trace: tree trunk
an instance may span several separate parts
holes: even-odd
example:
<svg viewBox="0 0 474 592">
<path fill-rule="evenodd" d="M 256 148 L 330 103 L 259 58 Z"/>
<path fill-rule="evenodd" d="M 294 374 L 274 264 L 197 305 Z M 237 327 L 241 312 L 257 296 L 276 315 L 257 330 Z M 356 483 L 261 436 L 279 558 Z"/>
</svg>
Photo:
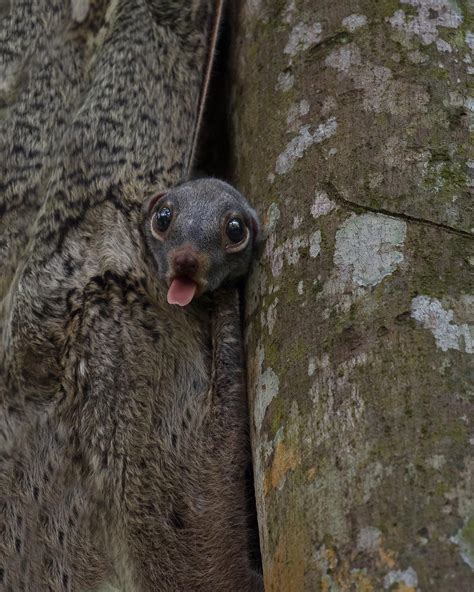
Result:
<svg viewBox="0 0 474 592">
<path fill-rule="evenodd" d="M 247 289 L 247 343 L 257 501 L 266 591 L 279 591 L 472 591 L 474 558 L 472 391 L 473 317 L 473 217 L 468 136 L 474 107 L 467 95 L 469 75 L 474 74 L 472 4 L 469 0 L 302 1 L 248 0 L 240 10 L 234 48 L 234 81 L 233 104 L 235 181 L 265 215 L 265 242 Z"/>
</svg>

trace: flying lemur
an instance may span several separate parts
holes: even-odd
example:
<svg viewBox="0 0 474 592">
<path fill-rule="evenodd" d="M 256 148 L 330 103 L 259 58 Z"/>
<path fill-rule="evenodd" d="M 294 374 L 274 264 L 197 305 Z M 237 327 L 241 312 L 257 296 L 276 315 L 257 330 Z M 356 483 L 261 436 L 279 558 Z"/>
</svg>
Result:
<svg viewBox="0 0 474 592">
<path fill-rule="evenodd" d="M 248 445 L 238 301 L 232 281 L 246 272 L 259 229 L 255 213 L 239 193 L 223 182 L 206 179 L 176 185 L 190 172 L 221 7 L 215 0 L 100 0 L 90 3 L 55 0 L 17 0 L 0 4 L 0 404 L 0 590 L 7 592 L 93 592 L 246 591 L 262 589 L 261 578 L 250 569 L 244 476 Z"/>
</svg>

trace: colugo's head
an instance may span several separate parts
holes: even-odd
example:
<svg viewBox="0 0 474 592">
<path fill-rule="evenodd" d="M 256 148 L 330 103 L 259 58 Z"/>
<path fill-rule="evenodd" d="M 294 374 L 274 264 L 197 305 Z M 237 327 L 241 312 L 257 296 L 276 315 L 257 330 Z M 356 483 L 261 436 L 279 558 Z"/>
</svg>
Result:
<svg viewBox="0 0 474 592">
<path fill-rule="evenodd" d="M 144 232 L 148 246 L 156 262 L 159 276 L 168 286 L 167 299 L 169 303 L 185 306 L 204 293 L 213 291 L 224 283 L 235 280 L 247 273 L 257 241 L 259 224 L 256 213 L 241 194 L 230 185 L 220 180 L 207 178 L 188 182 L 152 197 L 144 203 Z"/>
</svg>

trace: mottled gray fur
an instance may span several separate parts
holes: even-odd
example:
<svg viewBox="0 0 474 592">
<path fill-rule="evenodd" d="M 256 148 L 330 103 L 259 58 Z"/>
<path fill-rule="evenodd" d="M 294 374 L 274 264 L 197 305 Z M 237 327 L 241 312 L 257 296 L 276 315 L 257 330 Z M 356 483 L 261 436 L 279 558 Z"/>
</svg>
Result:
<svg viewBox="0 0 474 592">
<path fill-rule="evenodd" d="M 86 23 L 72 23 L 70 3 L 63 0 L 15 0 L 0 16 L 0 266 L 0 591 L 18 592 L 119 590 L 123 592 L 174 591 L 240 591 L 260 589 L 260 580 L 249 567 L 243 468 L 248 454 L 245 398 L 242 377 L 241 339 L 235 290 L 225 287 L 183 309 L 166 304 L 166 292 L 142 233 L 144 195 L 173 186 L 187 174 L 207 57 L 207 44 L 216 3 L 209 0 L 118 0 L 107 13 L 105 0 L 92 2 Z"/>
</svg>

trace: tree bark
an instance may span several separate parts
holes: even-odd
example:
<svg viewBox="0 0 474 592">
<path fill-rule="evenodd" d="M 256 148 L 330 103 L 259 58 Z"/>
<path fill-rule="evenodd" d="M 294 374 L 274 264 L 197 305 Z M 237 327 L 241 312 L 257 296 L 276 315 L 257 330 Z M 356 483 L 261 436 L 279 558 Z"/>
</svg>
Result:
<svg viewBox="0 0 474 592">
<path fill-rule="evenodd" d="M 474 555 L 472 400 L 473 308 L 473 212 L 469 129 L 472 124 L 472 99 L 468 98 L 468 77 L 474 73 L 472 2 L 458 0 L 298 1 L 251 0 L 240 9 L 234 47 L 234 88 L 232 104 L 236 182 L 265 216 L 265 242 L 249 283 L 246 316 L 249 379 L 257 501 L 266 591 L 408 591 L 472 590 Z"/>
</svg>

